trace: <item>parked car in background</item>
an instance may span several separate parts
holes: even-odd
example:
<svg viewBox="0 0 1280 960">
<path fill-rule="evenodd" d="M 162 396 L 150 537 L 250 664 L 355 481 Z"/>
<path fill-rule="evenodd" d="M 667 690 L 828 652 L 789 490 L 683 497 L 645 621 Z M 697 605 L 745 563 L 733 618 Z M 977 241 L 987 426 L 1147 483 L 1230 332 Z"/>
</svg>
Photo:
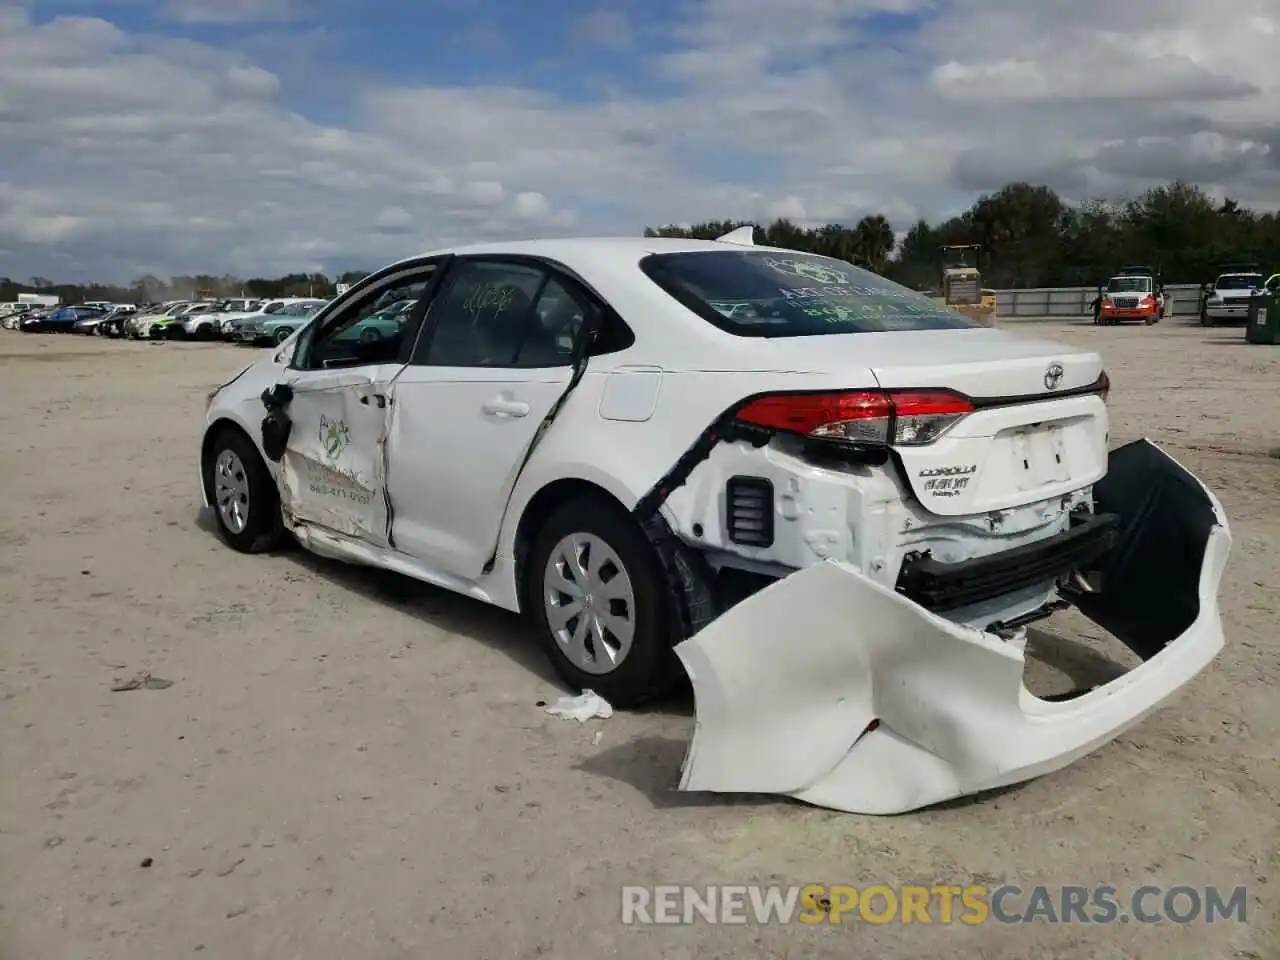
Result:
<svg viewBox="0 0 1280 960">
<path fill-rule="evenodd" d="M 81 305 L 64 305 L 56 308 L 39 319 L 31 318 L 30 322 L 24 323 L 21 329 L 27 332 L 74 332 L 79 322 L 89 319 L 100 319 L 104 313 L 100 308 Z"/>
<path fill-rule="evenodd" d="M 111 317 L 126 312 L 120 307 L 115 305 L 85 304 L 84 307 L 95 311 L 83 317 L 74 324 L 73 332 L 84 335 L 99 335 L 101 324 Z"/>
<path fill-rule="evenodd" d="M 162 335 L 191 301 L 176 301 L 163 306 L 158 310 L 139 313 L 125 323 L 125 332 L 131 339 L 162 339 Z"/>
<path fill-rule="evenodd" d="M 285 297 L 261 300 L 249 311 L 237 313 L 231 312 L 220 319 L 219 334 L 221 338 L 234 342 L 238 341 L 238 330 L 247 323 L 258 319 L 265 315 L 273 315 L 293 303 L 306 302 L 325 302 L 316 298 Z"/>
<path fill-rule="evenodd" d="M 306 324 L 309 320 L 327 301 L 317 300 L 298 300 L 284 305 L 274 312 L 251 315 L 236 322 L 233 339 L 238 342 L 262 346 L 282 343 L 297 330 Z"/>
<path fill-rule="evenodd" d="M 192 304 L 175 316 L 173 323 L 165 330 L 171 337 L 183 339 L 216 339 L 218 319 L 221 314 L 220 302 L 211 301 Z"/>
<path fill-rule="evenodd" d="M 25 332 L 38 332 L 46 319 L 53 312 L 54 308 L 44 307 L 35 307 L 20 315 L 19 325 L 15 329 Z"/>
<path fill-rule="evenodd" d="M 114 338 L 121 338 L 125 336 L 125 324 L 139 312 L 137 308 L 122 308 L 111 313 L 100 322 L 94 331 L 97 335 Z"/>
<path fill-rule="evenodd" d="M 31 304 L 23 303 L 6 304 L 0 315 L 0 328 L 12 330 L 18 329 L 22 319 L 33 309 Z"/>
<path fill-rule="evenodd" d="M 1250 302 L 1255 292 L 1264 288 L 1265 284 L 1263 273 L 1252 270 L 1221 273 L 1213 283 L 1206 286 L 1201 304 L 1200 321 L 1202 326 L 1209 327 L 1224 323 L 1247 323 Z"/>
</svg>

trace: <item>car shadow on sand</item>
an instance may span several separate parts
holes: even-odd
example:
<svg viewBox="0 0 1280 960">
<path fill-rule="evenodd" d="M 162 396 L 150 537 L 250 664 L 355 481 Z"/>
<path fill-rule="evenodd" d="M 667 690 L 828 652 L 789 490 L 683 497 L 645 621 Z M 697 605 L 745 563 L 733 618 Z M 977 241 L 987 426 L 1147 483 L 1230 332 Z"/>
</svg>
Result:
<svg viewBox="0 0 1280 960">
<path fill-rule="evenodd" d="M 541 684 L 548 684 L 565 693 L 570 691 L 556 675 L 528 625 L 522 617 L 486 603 L 393 572 L 317 556 L 291 541 L 273 554 L 331 583 L 341 589 L 394 608 L 431 626 L 481 643 L 505 654 L 540 682 L 531 684 L 531 702 Z M 199 528 L 220 540 L 217 524 L 210 509 L 201 507 L 196 521 Z"/>
</svg>

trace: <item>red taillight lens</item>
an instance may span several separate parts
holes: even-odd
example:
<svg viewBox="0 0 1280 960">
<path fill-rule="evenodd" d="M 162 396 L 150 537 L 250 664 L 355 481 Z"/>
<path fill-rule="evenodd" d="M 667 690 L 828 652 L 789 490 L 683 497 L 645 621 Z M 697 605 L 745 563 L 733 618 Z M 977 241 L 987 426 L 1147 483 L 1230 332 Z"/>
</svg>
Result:
<svg viewBox="0 0 1280 960">
<path fill-rule="evenodd" d="M 975 408 L 967 398 L 946 390 L 907 390 L 886 392 L 877 390 L 804 394 L 772 394 L 752 400 L 736 415 L 739 421 L 766 428 L 796 433 L 817 439 L 856 444 L 923 445 L 934 441 Z"/>
<path fill-rule="evenodd" d="M 864 392 L 767 395 L 752 401 L 737 414 L 737 419 L 760 426 L 806 434 L 832 423 L 850 420 L 862 420 L 887 418 L 892 410 L 888 396 L 880 391 L 862 391 Z"/>
</svg>

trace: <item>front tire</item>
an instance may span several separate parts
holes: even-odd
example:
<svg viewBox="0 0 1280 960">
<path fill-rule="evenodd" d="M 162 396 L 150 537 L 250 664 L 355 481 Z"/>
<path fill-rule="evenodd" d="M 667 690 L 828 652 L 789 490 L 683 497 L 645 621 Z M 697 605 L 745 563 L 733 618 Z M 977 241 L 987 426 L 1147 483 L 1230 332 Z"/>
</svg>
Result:
<svg viewBox="0 0 1280 960">
<path fill-rule="evenodd" d="M 221 536 L 228 545 L 241 553 L 261 553 L 277 548 L 284 542 L 285 536 L 277 490 L 264 462 L 254 444 L 241 432 L 225 427 L 213 440 L 202 465 L 206 489 Z"/>
<path fill-rule="evenodd" d="M 559 676 L 576 691 L 591 689 L 619 708 L 634 707 L 666 691 L 679 674 L 669 632 L 671 598 L 657 551 L 634 520 L 621 508 L 598 498 L 579 498 L 563 504 L 552 513 L 538 535 L 529 556 L 524 577 L 524 599 L 543 646 Z"/>
<path fill-rule="evenodd" d="M 275 345 L 281 345 L 294 333 L 292 328 L 285 327 L 277 330 L 274 334 L 273 341 Z"/>
</svg>

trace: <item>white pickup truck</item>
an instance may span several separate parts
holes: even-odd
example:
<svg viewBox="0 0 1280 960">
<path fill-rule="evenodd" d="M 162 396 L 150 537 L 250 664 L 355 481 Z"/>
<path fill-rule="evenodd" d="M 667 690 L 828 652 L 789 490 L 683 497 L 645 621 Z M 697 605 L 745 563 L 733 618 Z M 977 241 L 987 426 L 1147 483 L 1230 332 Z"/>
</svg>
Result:
<svg viewBox="0 0 1280 960">
<path fill-rule="evenodd" d="M 1250 301 L 1255 291 L 1264 289 L 1264 278 L 1260 272 L 1235 272 L 1220 275 L 1214 283 L 1206 289 L 1201 305 L 1200 321 L 1202 326 L 1210 327 L 1218 323 L 1247 322 Z"/>
</svg>

